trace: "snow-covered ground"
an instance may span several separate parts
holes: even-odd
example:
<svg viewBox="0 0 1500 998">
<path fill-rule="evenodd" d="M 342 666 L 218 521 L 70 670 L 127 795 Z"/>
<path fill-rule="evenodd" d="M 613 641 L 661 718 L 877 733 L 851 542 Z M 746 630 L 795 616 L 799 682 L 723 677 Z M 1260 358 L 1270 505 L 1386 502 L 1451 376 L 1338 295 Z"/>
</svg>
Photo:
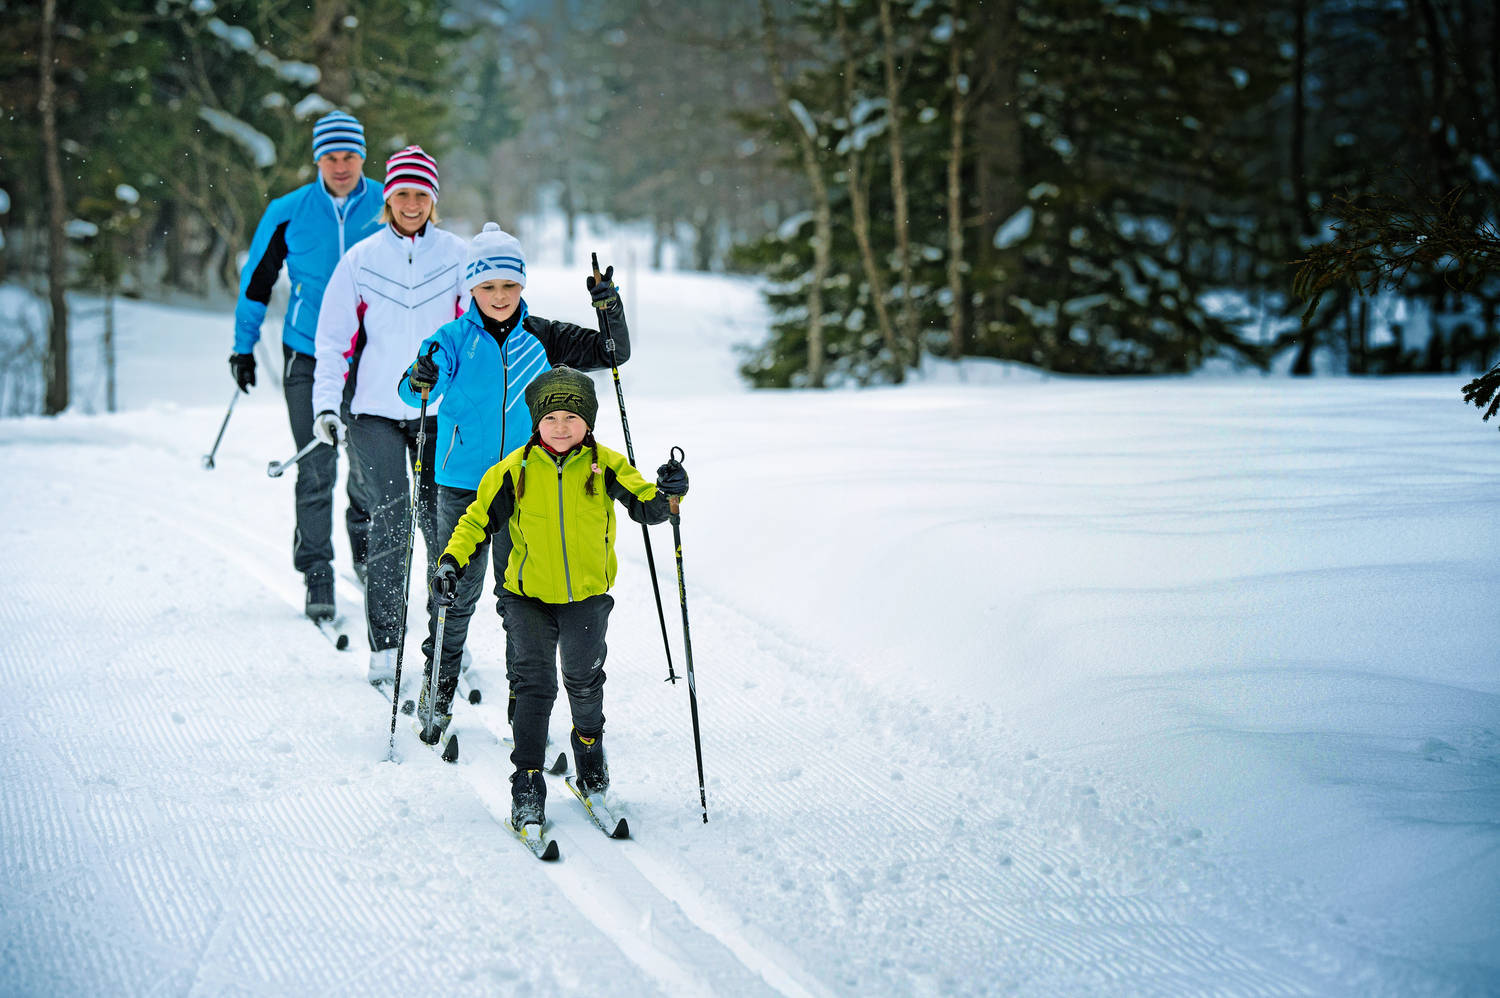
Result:
<svg viewBox="0 0 1500 998">
<path fill-rule="evenodd" d="M 300 617 L 300 579 L 290 570 L 291 479 L 267 479 L 264 464 L 293 450 L 279 394 L 265 381 L 238 405 L 212 472 L 200 468 L 231 394 L 227 312 L 121 304 L 119 414 L 0 422 L 5 541 L 0 554 L 0 991 L 9 994 L 388 994 L 414 985 L 455 994 L 1122 995 L 1395 995 L 1500 994 L 1500 437 L 1460 401 L 1456 379 L 1063 380 L 991 365 L 944 368 L 904 388 L 838 393 L 744 392 L 731 346 L 761 336 L 767 321 L 752 283 L 643 271 L 627 286 L 636 355 L 622 371 L 636 454 L 650 469 L 681 445 L 693 484 L 681 524 L 711 821 L 701 823 L 685 684 L 670 687 L 641 540 L 623 530 L 607 689 L 611 775 L 635 840 L 613 843 L 587 826 L 559 781 L 548 799 L 563 862 L 538 864 L 497 823 L 508 810 L 498 619 L 483 605 L 470 634 L 494 704 L 459 705 L 460 765 L 445 766 L 400 728 L 401 765 L 384 762 L 390 706 L 363 683 L 364 642 L 340 654 Z M 580 273 L 537 266 L 526 298 L 536 313 L 590 322 Z M 669 527 L 652 530 L 677 671 L 684 666 Z M 609 375 L 601 377 L 601 438 L 623 448 Z M 357 618 L 360 603 L 341 547 L 339 600 Z"/>
</svg>

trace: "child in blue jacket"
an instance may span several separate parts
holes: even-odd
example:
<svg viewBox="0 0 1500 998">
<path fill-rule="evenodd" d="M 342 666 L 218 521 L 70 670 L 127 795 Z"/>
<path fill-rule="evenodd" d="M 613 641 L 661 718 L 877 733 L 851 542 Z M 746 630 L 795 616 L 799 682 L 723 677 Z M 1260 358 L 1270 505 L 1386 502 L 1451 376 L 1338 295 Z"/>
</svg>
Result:
<svg viewBox="0 0 1500 998">
<path fill-rule="evenodd" d="M 595 308 L 601 312 L 609 334 L 530 314 L 522 295 L 526 280 L 525 256 L 520 242 L 491 221 L 469 244 L 463 282 L 473 296 L 468 310 L 425 340 L 398 390 L 411 405 L 419 404 L 422 387 L 428 387 L 430 399 L 440 398 L 434 471 L 437 490 L 437 538 L 444 544 L 476 495 L 482 475 L 508 453 L 526 445 L 534 428 L 525 398 L 527 385 L 555 365 L 585 370 L 617 366 L 629 360 L 630 342 L 624 313 L 609 267 L 602 280 L 586 280 Z M 484 586 L 487 541 L 479 546 L 469 563 L 478 569 L 466 572 L 446 617 L 435 713 L 449 715 L 470 620 Z M 494 540 L 492 557 L 498 601 L 509 551 L 509 537 L 502 531 Z M 428 598 L 429 627 L 422 649 L 431 669 L 437 604 Z M 512 679 L 507 647 L 507 681 Z"/>
</svg>

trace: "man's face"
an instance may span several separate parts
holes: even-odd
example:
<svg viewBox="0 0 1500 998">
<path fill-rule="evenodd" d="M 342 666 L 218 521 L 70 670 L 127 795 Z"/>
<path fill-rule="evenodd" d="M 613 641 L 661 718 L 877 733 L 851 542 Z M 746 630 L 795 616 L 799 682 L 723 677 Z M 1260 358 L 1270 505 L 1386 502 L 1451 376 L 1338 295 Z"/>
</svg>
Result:
<svg viewBox="0 0 1500 998">
<path fill-rule="evenodd" d="M 338 197 L 346 196 L 352 192 L 361 175 L 364 158 L 357 153 L 345 150 L 325 153 L 318 161 L 318 167 L 323 182 L 332 195 Z"/>
</svg>

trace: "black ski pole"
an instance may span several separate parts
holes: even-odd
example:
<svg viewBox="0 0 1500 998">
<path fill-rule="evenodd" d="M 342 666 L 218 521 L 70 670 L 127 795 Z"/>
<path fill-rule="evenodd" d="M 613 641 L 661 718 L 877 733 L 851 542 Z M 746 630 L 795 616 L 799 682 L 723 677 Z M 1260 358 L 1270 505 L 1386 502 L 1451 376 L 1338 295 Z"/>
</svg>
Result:
<svg viewBox="0 0 1500 998">
<path fill-rule="evenodd" d="M 695 752 L 699 779 L 700 801 L 703 812 L 703 822 L 707 824 L 708 818 L 699 721 L 684 576 L 680 527 L 680 497 L 669 496 L 670 521 L 673 530 L 679 593 L 683 624 L 685 657 Z M 686 455 L 680 447 L 673 447 L 670 453 L 671 459 L 680 465 Z"/>
<path fill-rule="evenodd" d="M 616 358 L 615 342 L 611 333 L 606 308 L 596 305 L 601 326 L 601 332 L 605 337 L 605 345 L 611 357 L 611 367 L 627 452 L 627 457 L 632 467 L 636 465 L 623 395 L 622 383 Z M 649 532 L 646 525 L 641 524 L 643 537 L 656 603 L 665 652 L 670 675 L 664 680 L 674 684 L 678 681 L 673 666 L 663 605 Z M 595 285 L 612 277 L 612 265 L 608 277 L 600 273 L 596 253 L 590 253 Z"/>
<path fill-rule="evenodd" d="M 238 387 L 236 387 L 210 452 L 202 457 L 202 465 L 205 470 L 212 470 L 215 466 L 215 456 L 233 411 L 235 403 L 242 392 Z"/>
<path fill-rule="evenodd" d="M 406 552 L 404 563 L 400 639 L 397 649 L 393 689 L 388 761 L 394 761 L 394 739 L 400 701 L 401 677 L 407 626 L 409 599 L 410 573 L 419 506 L 425 442 L 425 421 L 430 388 L 423 388 L 421 392 L 417 446 L 411 495 Z M 434 342 L 428 352 L 429 358 L 436 350 L 438 345 Z"/>
</svg>

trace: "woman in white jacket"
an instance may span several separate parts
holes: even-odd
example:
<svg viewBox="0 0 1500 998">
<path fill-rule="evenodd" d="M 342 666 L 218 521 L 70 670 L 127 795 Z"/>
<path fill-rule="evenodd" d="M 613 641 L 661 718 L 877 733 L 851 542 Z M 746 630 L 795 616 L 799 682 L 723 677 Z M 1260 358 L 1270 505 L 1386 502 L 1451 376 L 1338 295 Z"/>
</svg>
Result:
<svg viewBox="0 0 1500 998">
<path fill-rule="evenodd" d="M 397 385 L 425 337 L 463 312 L 468 295 L 461 278 L 466 249 L 465 240 L 437 227 L 438 176 L 435 161 L 418 146 L 410 146 L 387 161 L 382 229 L 353 246 L 340 261 L 329 280 L 316 331 L 316 363 L 313 399 L 315 435 L 330 445 L 344 438 L 345 429 L 338 414 L 347 379 L 354 381 L 348 431 L 351 455 L 363 471 L 371 514 L 365 605 L 371 654 L 368 677 L 372 683 L 392 679 L 409 579 L 404 577 L 410 489 L 407 468 L 416 458 L 419 410 L 398 397 Z M 433 466 L 438 402 L 429 404 L 417 514 L 431 568 L 445 541 L 435 536 Z"/>
</svg>

